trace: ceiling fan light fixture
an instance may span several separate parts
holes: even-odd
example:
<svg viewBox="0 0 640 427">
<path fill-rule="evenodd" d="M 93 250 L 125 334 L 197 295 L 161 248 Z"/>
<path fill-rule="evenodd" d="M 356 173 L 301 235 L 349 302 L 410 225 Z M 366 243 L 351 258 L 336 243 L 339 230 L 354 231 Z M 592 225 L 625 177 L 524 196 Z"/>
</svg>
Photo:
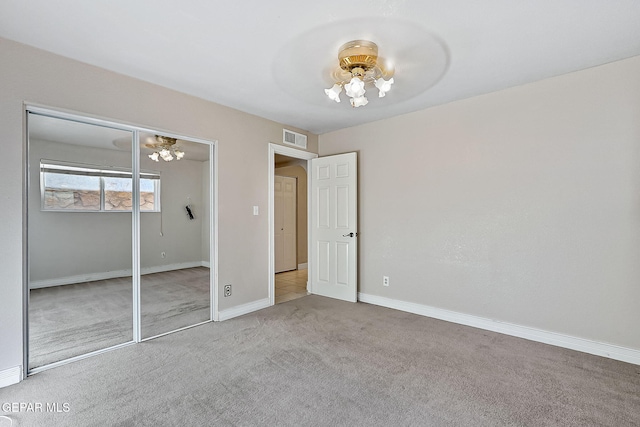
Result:
<svg viewBox="0 0 640 427">
<path fill-rule="evenodd" d="M 378 57 L 378 48 L 376 44 L 367 40 L 353 40 L 341 46 L 338 53 L 339 69 L 334 74 L 336 82 L 331 89 L 325 89 L 325 94 L 333 101 L 340 102 L 339 96 L 343 87 L 353 108 L 367 105 L 368 101 L 364 95 L 366 91 L 366 85 L 374 85 L 379 91 L 379 98 L 384 97 L 393 83 L 393 69 L 385 61 Z"/>
<path fill-rule="evenodd" d="M 178 139 L 159 135 L 155 135 L 155 142 L 151 143 L 145 144 L 146 147 L 155 150 L 152 154 L 147 156 L 152 160 L 158 162 L 160 157 L 167 162 L 172 161 L 175 157 L 178 161 L 184 157 L 185 152 L 175 147 Z"/>
</svg>

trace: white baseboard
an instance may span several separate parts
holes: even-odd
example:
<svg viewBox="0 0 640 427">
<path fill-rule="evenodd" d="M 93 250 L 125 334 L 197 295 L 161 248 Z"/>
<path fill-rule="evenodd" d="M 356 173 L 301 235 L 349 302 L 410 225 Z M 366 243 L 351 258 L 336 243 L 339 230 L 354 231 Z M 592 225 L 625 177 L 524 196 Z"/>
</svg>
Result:
<svg viewBox="0 0 640 427">
<path fill-rule="evenodd" d="M 124 277 L 128 277 L 132 275 L 132 270 L 120 270 L 79 275 L 69 276 L 60 278 L 31 281 L 30 285 L 30 289 L 34 289 L 57 286 L 80 283 Z M 202 261 L 189 262 L 161 265 L 141 269 L 141 275 L 170 271 L 181 269 L 197 267 L 209 267 L 208 262 Z"/>
<path fill-rule="evenodd" d="M 368 294 L 358 293 L 358 300 L 363 302 L 447 321 L 535 341 L 605 357 L 633 364 L 640 365 L 640 350 L 633 349 L 543 330 L 499 321 L 438 308 L 419 304 L 406 302 Z"/>
<path fill-rule="evenodd" d="M 170 271 L 188 268 L 191 268 L 204 266 L 202 261 L 194 261 L 192 262 L 177 263 L 173 264 L 161 265 L 145 268 L 141 268 L 141 275 L 157 273 Z"/>
<path fill-rule="evenodd" d="M 297 269 L 300 270 L 307 269 L 308 267 L 308 263 L 300 263 L 302 264 L 298 264 Z"/>
<path fill-rule="evenodd" d="M 15 367 L 0 371 L 0 388 L 9 386 L 15 384 L 19 383 L 22 379 L 22 366 L 17 366 Z"/>
<path fill-rule="evenodd" d="M 271 306 L 269 298 L 264 298 L 266 299 L 259 300 L 234 307 L 227 309 L 219 311 L 218 316 L 218 320 L 221 321 L 226 320 L 246 314 Z"/>
</svg>

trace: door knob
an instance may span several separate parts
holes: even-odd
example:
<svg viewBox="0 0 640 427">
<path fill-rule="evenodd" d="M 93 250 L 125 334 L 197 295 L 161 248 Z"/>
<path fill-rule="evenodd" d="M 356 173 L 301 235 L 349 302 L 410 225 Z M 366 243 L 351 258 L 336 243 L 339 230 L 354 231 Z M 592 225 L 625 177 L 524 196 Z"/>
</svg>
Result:
<svg viewBox="0 0 640 427">
<path fill-rule="evenodd" d="M 359 235 L 356 233 L 350 232 L 352 233 L 344 234 L 343 237 L 353 237 Z"/>
</svg>

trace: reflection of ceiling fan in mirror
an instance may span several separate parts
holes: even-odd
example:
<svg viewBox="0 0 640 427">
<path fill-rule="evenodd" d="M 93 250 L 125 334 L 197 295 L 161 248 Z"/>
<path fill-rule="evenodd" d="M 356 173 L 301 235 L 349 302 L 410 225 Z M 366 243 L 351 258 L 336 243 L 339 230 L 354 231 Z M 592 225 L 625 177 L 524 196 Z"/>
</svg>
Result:
<svg viewBox="0 0 640 427">
<path fill-rule="evenodd" d="M 147 156 L 158 163 L 160 158 L 167 162 L 173 160 L 175 155 L 176 160 L 183 159 L 185 152 L 176 147 L 177 139 L 175 138 L 158 135 L 155 136 L 153 141 L 145 143 L 144 146 L 155 151 Z"/>
<path fill-rule="evenodd" d="M 170 161 L 174 158 L 195 161 L 205 161 L 209 160 L 209 145 L 181 138 L 175 138 L 147 132 L 139 132 L 139 140 L 140 154 L 142 158 L 148 157 L 157 162 L 161 159 L 166 161 Z M 131 145 L 132 139 L 130 138 L 119 138 L 112 141 L 112 144 L 120 150 L 127 151 L 131 151 Z M 172 159 L 163 159 L 161 151 L 166 148 L 169 152 Z M 157 157 L 153 154 L 157 153 Z"/>
</svg>

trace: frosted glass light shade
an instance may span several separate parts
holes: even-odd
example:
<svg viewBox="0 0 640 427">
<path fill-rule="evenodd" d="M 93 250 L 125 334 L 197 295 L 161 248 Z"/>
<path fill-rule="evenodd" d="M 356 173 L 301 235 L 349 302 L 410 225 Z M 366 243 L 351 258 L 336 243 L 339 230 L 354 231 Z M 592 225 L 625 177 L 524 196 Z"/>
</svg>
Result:
<svg viewBox="0 0 640 427">
<path fill-rule="evenodd" d="M 366 91 L 365 88 L 365 83 L 361 79 L 357 77 L 353 77 L 349 83 L 345 85 L 345 90 L 348 97 L 355 98 L 363 97 Z"/>
<path fill-rule="evenodd" d="M 328 97 L 332 100 L 339 103 L 340 101 L 339 95 L 342 91 L 342 87 L 338 84 L 334 84 L 334 86 L 333 87 L 329 89 L 325 89 L 325 92 Z"/>
<path fill-rule="evenodd" d="M 391 85 L 395 82 L 393 78 L 391 78 L 387 81 L 382 78 L 380 78 L 375 81 L 375 85 L 379 90 L 379 96 L 380 98 L 385 96 L 387 92 L 391 89 Z"/>
<path fill-rule="evenodd" d="M 354 107 L 364 106 L 368 103 L 368 99 L 366 97 L 362 96 L 358 97 L 355 97 L 351 98 L 351 105 Z"/>
</svg>

